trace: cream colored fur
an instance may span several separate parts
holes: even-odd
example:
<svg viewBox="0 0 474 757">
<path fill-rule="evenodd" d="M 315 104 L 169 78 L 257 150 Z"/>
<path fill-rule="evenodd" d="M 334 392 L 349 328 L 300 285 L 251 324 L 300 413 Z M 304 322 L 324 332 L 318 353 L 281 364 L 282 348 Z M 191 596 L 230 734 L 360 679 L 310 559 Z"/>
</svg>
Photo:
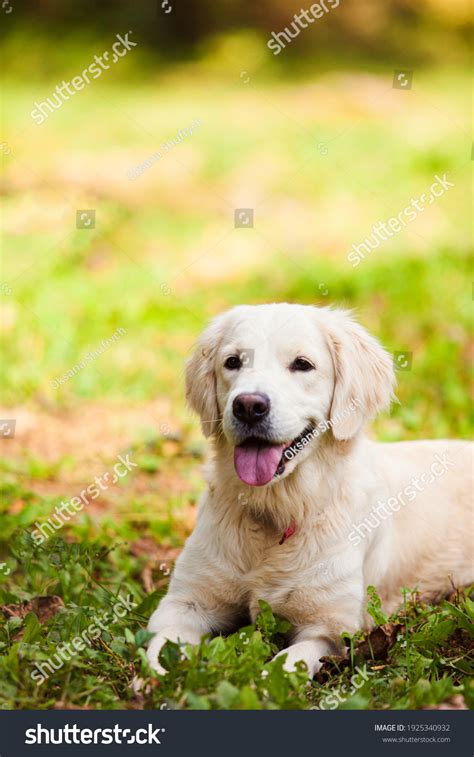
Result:
<svg viewBox="0 0 474 757">
<path fill-rule="evenodd" d="M 369 626 L 364 613 L 367 585 L 376 585 L 387 609 L 394 609 L 401 601 L 400 587 L 407 586 L 433 596 L 473 580 L 471 444 L 460 441 L 421 441 L 390 444 L 376 443 L 366 437 L 362 428 L 369 419 L 390 404 L 394 383 L 392 357 L 345 311 L 286 304 L 238 307 L 216 318 L 202 336 L 187 368 L 187 397 L 191 407 L 199 413 L 205 435 L 211 438 L 212 457 L 207 467 L 207 489 L 200 502 L 196 526 L 175 566 L 168 593 L 151 617 L 148 629 L 155 634 L 147 650 L 151 666 L 161 671 L 157 654 L 167 639 L 197 644 L 203 634 L 232 630 L 247 611 L 255 619 L 262 598 L 294 625 L 285 665 L 291 670 L 297 660 L 304 660 L 311 676 L 319 669 L 321 657 L 340 648 L 340 633 Z M 234 470 L 233 449 L 237 440 L 232 417 L 232 401 L 239 392 L 264 392 L 271 398 L 271 424 L 277 441 L 294 440 L 310 421 L 328 426 L 287 464 L 284 474 L 261 488 L 244 485 Z M 295 374 L 287 368 L 297 355 L 311 359 L 317 370 Z M 225 358 L 245 352 L 246 362 L 239 371 L 224 369 Z M 294 523 L 297 532 L 280 545 L 283 532 Z M 376 519 L 373 509 L 389 500 L 393 507 L 380 509 Z M 359 526 L 367 517 L 372 528 Z"/>
</svg>

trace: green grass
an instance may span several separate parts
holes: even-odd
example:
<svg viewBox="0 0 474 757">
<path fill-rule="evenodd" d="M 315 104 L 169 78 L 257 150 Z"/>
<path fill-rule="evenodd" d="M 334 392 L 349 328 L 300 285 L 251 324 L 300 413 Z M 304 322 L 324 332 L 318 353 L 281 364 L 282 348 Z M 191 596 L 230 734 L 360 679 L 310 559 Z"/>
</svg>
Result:
<svg viewBox="0 0 474 757">
<path fill-rule="evenodd" d="M 125 266 L 121 273 L 128 283 L 126 296 L 113 277 L 91 291 L 91 281 L 82 281 L 76 266 L 64 280 L 53 277 L 42 282 L 39 289 L 25 285 L 26 310 L 20 313 L 5 345 L 5 393 L 10 402 L 41 399 L 56 406 L 69 406 L 78 398 L 124 398 L 136 402 L 148 400 L 156 394 L 165 394 L 183 420 L 183 362 L 201 328 L 214 312 L 237 303 L 286 300 L 319 305 L 334 303 L 354 309 L 364 324 L 392 351 L 408 350 L 413 353 L 412 371 L 398 373 L 399 384 L 397 392 L 400 404 L 393 407 L 390 422 L 386 418 L 376 426 L 384 439 L 451 436 L 469 438 L 472 427 L 472 410 L 468 390 L 472 369 L 469 350 L 469 332 L 472 304 L 470 259 L 459 252 L 433 251 L 428 260 L 399 255 L 396 266 L 384 260 L 367 262 L 356 275 L 331 262 L 306 263 L 303 272 L 282 257 L 273 262 L 270 283 L 266 271 L 256 270 L 250 276 L 197 290 L 184 299 L 162 295 L 146 273 Z M 52 383 L 121 326 L 126 332 L 106 353 L 57 389 Z M 60 319 L 56 309 L 63 297 L 65 309 Z M 44 313 L 40 321 L 33 312 Z M 325 284 L 321 291 L 318 282 Z"/>
<path fill-rule="evenodd" d="M 0 629 L 0 698 L 5 708 L 86 707 L 96 709 L 108 708 L 273 709 L 347 709 L 407 709 L 436 705 L 459 693 L 469 706 L 474 704 L 473 667 L 469 655 L 474 616 L 474 604 L 462 592 L 436 606 L 425 605 L 406 591 L 403 609 L 389 619 L 381 613 L 373 590 L 367 607 L 377 621 L 393 631 L 393 644 L 362 651 L 361 637 L 347 638 L 348 661 L 337 658 L 333 665 L 327 664 L 315 680 L 309 682 L 303 665 L 294 674 L 283 671 L 281 658 L 271 662 L 271 658 L 282 646 L 290 624 L 274 616 L 264 601 L 255 625 L 245 626 L 229 636 L 203 640 L 199 646 L 181 648 L 169 641 L 159 657 L 169 673 L 165 676 L 150 675 L 145 656 L 145 644 L 149 637 L 144 627 L 149 614 L 164 591 L 165 586 L 146 596 L 138 578 L 149 557 L 132 557 L 123 542 L 106 548 L 103 538 L 68 544 L 59 536 L 36 548 L 27 533 L 13 539 L 8 566 L 14 573 L 21 563 L 25 572 L 20 589 L 13 578 L 5 580 L 0 593 L 1 603 L 18 605 L 23 599 L 39 596 L 60 596 L 64 604 L 46 623 L 40 625 L 34 612 L 4 621 Z M 123 621 L 105 626 L 98 638 L 91 632 L 86 648 L 71 654 L 60 668 L 55 655 L 61 644 L 70 643 L 114 606 L 118 596 L 133 598 L 134 608 Z M 144 679 L 144 690 L 137 696 L 132 693 L 131 682 L 135 674 Z M 40 666 L 52 657 L 56 671 Z M 37 670 L 49 675 L 40 679 Z M 23 630 L 21 641 L 16 637 Z"/>
<path fill-rule="evenodd" d="M 136 701 L 129 686 L 135 672 L 145 677 L 146 620 L 166 586 L 167 550 L 179 548 L 192 529 L 198 496 L 203 487 L 200 465 L 204 447 L 197 422 L 184 407 L 183 362 L 203 325 L 216 313 L 235 304 L 282 301 L 353 307 L 362 323 L 392 351 L 413 352 L 412 370 L 398 372 L 398 404 L 372 425 L 378 439 L 470 438 L 472 434 L 470 331 L 472 312 L 472 259 L 467 226 L 471 137 L 465 132 L 467 76 L 455 68 L 418 68 L 411 93 L 391 89 L 392 63 L 359 65 L 348 75 L 343 63 L 308 65 L 295 76 L 281 78 L 273 64 L 249 66 L 251 84 L 241 82 L 242 60 L 257 60 L 263 51 L 236 37 L 225 54 L 167 68 L 155 67 L 137 51 L 37 127 L 28 116 L 35 100 L 44 99 L 64 77 L 76 74 L 107 41 L 76 46 L 67 57 L 48 56 L 44 40 L 35 40 L 25 58 L 6 54 L 12 65 L 5 84 L 4 135 L 12 154 L 4 154 L 4 261 L 0 283 L 2 368 L 0 382 L 6 417 L 18 417 L 16 440 L 4 442 L 5 459 L 1 466 L 0 541 L 0 605 L 13 605 L 42 596 L 59 595 L 64 607 L 43 624 L 31 613 L 23 619 L 0 614 L 0 703 L 9 708 L 101 707 L 305 708 L 319 705 L 365 664 L 370 673 L 367 682 L 338 706 L 358 708 L 415 708 L 439 703 L 458 692 L 471 704 L 466 617 L 472 606 L 464 596 L 432 608 L 421 604 L 412 596 L 397 622 L 401 627 L 385 661 L 358 658 L 354 639 L 350 662 L 331 666 L 313 683 L 301 672 L 289 675 L 269 659 L 282 642 L 283 626 L 265 606 L 256 626 L 204 643 L 184 660 L 170 644 L 163 659 L 171 674 Z M 28 537 L 36 521 L 46 520 L 61 499 L 69 499 L 127 449 L 139 467 L 64 528 L 59 539 L 36 548 Z M 30 677 L 32 666 L 87 627 L 98 611 L 112 607 L 117 595 L 131 594 L 138 605 L 123 622 L 109 629 L 40 687 Z M 397 214 L 445 172 L 456 185 L 354 270 L 345 258 L 353 243 L 361 242 L 374 224 Z M 203 126 L 133 183 L 125 173 L 198 117 Z M 110 348 L 57 388 L 53 383 L 121 327 L 125 332 Z M 233 229 L 235 207 L 255 207 L 255 229 Z M 75 228 L 76 209 L 96 208 L 96 229 Z M 104 420 L 131 410 L 145 413 L 114 431 Z M 162 550 L 147 575 L 148 553 L 135 547 L 142 540 Z M 33 74 L 28 80 L 19 76 L 26 65 Z M 91 434 L 103 428 L 103 445 Z M 177 431 L 177 442 L 160 426 Z M 41 424 L 28 432 L 28 418 Z"/>
</svg>

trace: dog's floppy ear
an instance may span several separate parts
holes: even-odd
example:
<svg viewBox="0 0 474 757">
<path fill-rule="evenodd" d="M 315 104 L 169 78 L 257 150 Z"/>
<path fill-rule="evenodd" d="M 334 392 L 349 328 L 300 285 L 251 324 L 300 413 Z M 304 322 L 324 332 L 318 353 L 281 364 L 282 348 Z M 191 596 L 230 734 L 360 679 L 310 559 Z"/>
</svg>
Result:
<svg viewBox="0 0 474 757">
<path fill-rule="evenodd" d="M 378 341 L 367 332 L 364 328 L 354 321 L 350 312 L 341 310 L 327 310 L 328 341 L 333 359 L 335 375 L 335 387 L 330 412 L 330 418 L 333 436 L 338 440 L 346 440 L 352 438 L 362 427 L 365 422 L 390 405 L 395 384 L 395 374 L 391 355 L 382 348 Z"/>
<path fill-rule="evenodd" d="M 214 319 L 199 338 L 194 351 L 186 364 L 186 398 L 191 408 L 200 416 L 202 429 L 205 436 L 208 437 L 217 432 L 219 424 L 219 409 L 217 401 L 217 393 L 215 369 L 215 356 L 223 328 L 223 315 Z"/>
</svg>

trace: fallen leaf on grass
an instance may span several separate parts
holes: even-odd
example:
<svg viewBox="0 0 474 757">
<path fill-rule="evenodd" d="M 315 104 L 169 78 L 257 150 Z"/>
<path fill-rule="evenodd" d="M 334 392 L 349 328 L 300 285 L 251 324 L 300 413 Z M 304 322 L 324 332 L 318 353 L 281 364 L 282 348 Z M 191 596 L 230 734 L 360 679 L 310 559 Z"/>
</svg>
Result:
<svg viewBox="0 0 474 757">
<path fill-rule="evenodd" d="M 57 595 L 38 597 L 28 601 L 24 601 L 19 604 L 12 604 L 0 605 L 0 610 L 6 618 L 15 617 L 24 617 L 30 612 L 34 612 L 37 617 L 39 622 L 43 624 L 57 613 L 64 605 L 63 600 Z"/>
<path fill-rule="evenodd" d="M 12 604 L 0 605 L 0 611 L 7 619 L 15 617 L 24 618 L 28 613 L 33 612 L 36 616 L 39 623 L 44 624 L 54 616 L 60 609 L 64 608 L 63 600 L 58 595 L 51 595 L 49 596 L 37 597 L 27 601 L 26 600 L 18 604 Z M 24 629 L 20 629 L 13 637 L 14 641 L 22 638 L 24 633 Z"/>
<path fill-rule="evenodd" d="M 360 656 L 368 660 L 386 660 L 390 650 L 396 641 L 399 632 L 401 628 L 401 624 L 387 623 L 376 628 L 370 632 L 369 636 L 358 644 L 355 650 L 356 656 Z"/>
<path fill-rule="evenodd" d="M 350 661 L 347 657 L 336 655 L 331 656 L 326 656 L 321 658 L 322 666 L 315 676 L 315 679 L 318 683 L 323 684 L 327 683 L 332 677 L 342 672 L 347 668 L 350 667 Z"/>
<path fill-rule="evenodd" d="M 376 660 L 383 661 L 387 659 L 390 650 L 396 641 L 401 625 L 390 623 L 386 623 L 376 628 L 364 639 L 359 642 L 355 648 L 355 657 L 365 660 Z M 320 658 L 323 664 L 315 678 L 319 683 L 324 684 L 334 676 L 342 672 L 350 666 L 350 659 L 346 656 L 333 655 Z M 380 665 L 370 669 L 376 670 L 383 669 L 385 665 Z"/>
</svg>

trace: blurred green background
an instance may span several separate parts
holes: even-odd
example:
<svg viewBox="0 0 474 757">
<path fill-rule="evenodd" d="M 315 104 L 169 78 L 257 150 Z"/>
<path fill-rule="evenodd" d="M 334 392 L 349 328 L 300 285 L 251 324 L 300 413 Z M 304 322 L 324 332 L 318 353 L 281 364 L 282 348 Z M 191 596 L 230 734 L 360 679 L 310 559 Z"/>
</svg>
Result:
<svg viewBox="0 0 474 757">
<path fill-rule="evenodd" d="M 412 370 L 399 372 L 398 404 L 375 424 L 379 438 L 469 437 L 469 327 L 472 303 L 469 214 L 471 146 L 468 85 L 469 3 L 444 0 L 342 3 L 301 33 L 276 57 L 265 45 L 271 34 L 289 26 L 300 5 L 284 1 L 251 8 L 242 2 L 172 4 L 171 13 L 160 3 L 64 3 L 50 1 L 41 5 L 29 1 L 4 8 L 3 40 L 5 60 L 2 142 L 3 269 L 1 279 L 3 416 L 17 419 L 16 437 L 4 443 L 7 460 L 46 459 L 46 470 L 64 457 L 84 456 L 88 439 L 91 460 L 154 435 L 184 434 L 200 444 L 197 420 L 184 408 L 182 366 L 195 338 L 210 317 L 233 304 L 282 300 L 353 307 L 361 321 L 392 351 L 412 352 Z M 352 246 L 371 234 L 373 225 L 398 214 L 443 174 L 455 185 L 423 210 L 402 231 L 380 245 L 355 269 L 346 258 Z M 30 113 L 64 81 L 72 80 L 127 31 L 136 46 L 37 125 Z M 175 143 L 133 181 L 129 173 L 171 140 Z M 253 208 L 254 228 L 234 228 L 234 210 Z M 95 210 L 95 228 L 76 228 L 76 213 L 84 208 Z M 393 88 L 394 70 L 413 71 L 411 90 Z M 123 335 L 94 360 L 83 359 L 119 329 Z M 176 135 L 197 122 L 189 136 Z M 61 384 L 57 381 L 70 370 L 75 374 Z"/>
</svg>

